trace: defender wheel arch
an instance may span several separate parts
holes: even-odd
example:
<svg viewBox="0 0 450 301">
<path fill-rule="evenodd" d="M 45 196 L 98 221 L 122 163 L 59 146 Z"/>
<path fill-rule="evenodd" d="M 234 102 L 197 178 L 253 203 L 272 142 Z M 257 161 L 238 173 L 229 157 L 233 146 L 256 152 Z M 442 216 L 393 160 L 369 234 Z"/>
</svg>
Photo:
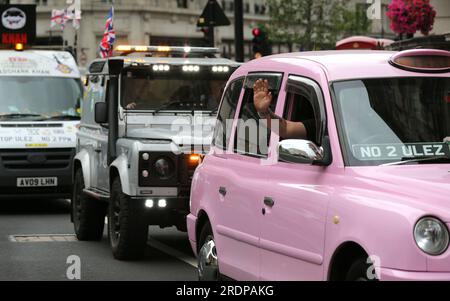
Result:
<svg viewBox="0 0 450 301">
<path fill-rule="evenodd" d="M 121 155 L 110 165 L 109 172 L 109 185 L 111 186 L 113 182 L 113 180 L 117 177 L 120 179 L 122 187 L 123 193 L 128 194 L 126 195 L 131 195 L 130 186 L 128 164 L 128 160 L 125 156 Z"/>
<path fill-rule="evenodd" d="M 90 188 L 92 183 L 91 182 L 91 173 L 90 175 L 91 167 L 89 155 L 86 150 L 81 150 L 75 157 L 73 163 L 74 165 L 73 170 L 72 179 L 74 182 L 76 171 L 80 168 L 81 168 L 83 173 L 83 176 L 86 188 Z"/>
<path fill-rule="evenodd" d="M 331 259 L 330 264 L 328 270 L 328 281 L 341 281 L 345 279 L 347 273 L 354 261 L 364 257 L 366 258 L 369 256 L 362 246 L 357 243 L 352 241 L 348 241 L 340 245 L 335 251 Z"/>
<path fill-rule="evenodd" d="M 72 173 L 72 182 L 74 182 L 76 173 L 77 173 L 78 169 L 82 169 L 82 165 L 80 161 L 76 159 L 77 160 L 74 160 L 73 168 Z"/>
<path fill-rule="evenodd" d="M 111 186 L 115 178 L 119 178 L 120 180 L 120 175 L 118 169 L 114 166 L 110 168 L 109 175 L 109 185 Z"/>
</svg>

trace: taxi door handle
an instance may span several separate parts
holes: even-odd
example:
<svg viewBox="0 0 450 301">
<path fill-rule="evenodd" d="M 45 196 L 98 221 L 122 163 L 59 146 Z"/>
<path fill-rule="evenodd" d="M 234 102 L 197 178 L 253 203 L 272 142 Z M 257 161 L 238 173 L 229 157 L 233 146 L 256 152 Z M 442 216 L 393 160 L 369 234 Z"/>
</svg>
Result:
<svg viewBox="0 0 450 301">
<path fill-rule="evenodd" d="M 272 198 L 268 197 L 265 197 L 264 199 L 264 203 L 266 206 L 271 208 L 274 207 L 275 203 L 275 202 Z"/>
<path fill-rule="evenodd" d="M 227 193 L 227 191 L 226 187 L 220 187 L 219 189 L 219 193 L 223 196 L 225 197 Z"/>
</svg>

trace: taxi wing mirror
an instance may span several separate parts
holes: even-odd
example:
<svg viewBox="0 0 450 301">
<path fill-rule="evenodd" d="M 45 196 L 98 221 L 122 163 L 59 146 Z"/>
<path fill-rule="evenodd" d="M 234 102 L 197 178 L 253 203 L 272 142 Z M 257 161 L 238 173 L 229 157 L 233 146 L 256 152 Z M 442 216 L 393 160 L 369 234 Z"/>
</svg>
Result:
<svg viewBox="0 0 450 301">
<path fill-rule="evenodd" d="M 108 122 L 108 111 L 107 104 L 104 102 L 100 102 L 95 104 L 95 122 L 98 124 L 107 124 Z"/>
<path fill-rule="evenodd" d="M 326 157 L 325 154 L 324 148 L 317 146 L 314 142 L 306 140 L 284 140 L 279 143 L 278 147 L 279 159 L 285 162 L 294 163 L 309 164 L 313 164 L 323 162 Z"/>
</svg>

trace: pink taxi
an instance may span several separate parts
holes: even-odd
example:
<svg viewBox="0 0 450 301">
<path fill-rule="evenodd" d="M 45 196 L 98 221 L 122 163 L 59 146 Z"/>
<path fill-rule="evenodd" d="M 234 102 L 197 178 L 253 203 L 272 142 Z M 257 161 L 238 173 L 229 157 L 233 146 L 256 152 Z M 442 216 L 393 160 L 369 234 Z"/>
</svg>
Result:
<svg viewBox="0 0 450 301">
<path fill-rule="evenodd" d="M 267 57 L 245 64 L 233 74 L 224 93 L 210 155 L 206 156 L 194 175 L 191 197 L 191 213 L 187 220 L 190 242 L 199 262 L 198 271 L 200 280 L 217 280 L 227 278 L 239 280 L 450 280 L 449 226 L 450 222 L 450 52 L 437 50 L 412 50 L 401 52 L 367 51 L 318 52 L 286 54 Z"/>
</svg>

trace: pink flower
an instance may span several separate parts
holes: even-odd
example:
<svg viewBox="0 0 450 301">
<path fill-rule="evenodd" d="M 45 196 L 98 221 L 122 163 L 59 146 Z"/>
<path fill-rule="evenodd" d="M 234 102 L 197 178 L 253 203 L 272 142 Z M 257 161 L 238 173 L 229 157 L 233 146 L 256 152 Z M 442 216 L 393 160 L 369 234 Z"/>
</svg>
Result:
<svg viewBox="0 0 450 301">
<path fill-rule="evenodd" d="M 436 11 L 430 3 L 430 0 L 392 0 L 388 7 L 388 10 L 386 14 L 389 18 L 391 22 L 390 27 L 393 31 L 399 34 L 413 34 L 420 30 L 425 36 L 432 30 L 436 15 Z"/>
</svg>

